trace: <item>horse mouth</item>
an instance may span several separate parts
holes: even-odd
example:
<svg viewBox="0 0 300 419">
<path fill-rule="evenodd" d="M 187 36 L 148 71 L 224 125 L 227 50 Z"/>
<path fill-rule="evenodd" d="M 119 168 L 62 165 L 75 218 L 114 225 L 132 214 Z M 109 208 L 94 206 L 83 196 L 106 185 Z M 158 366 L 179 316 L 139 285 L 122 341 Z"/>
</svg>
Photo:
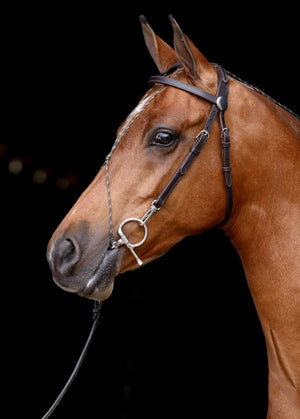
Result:
<svg viewBox="0 0 300 419">
<path fill-rule="evenodd" d="M 120 247 L 112 250 L 105 250 L 102 256 L 96 263 L 89 259 L 77 263 L 70 269 L 65 270 L 61 269 L 57 266 L 57 260 L 51 256 L 51 252 L 49 250 L 48 259 L 54 282 L 61 288 L 68 292 L 75 293 L 83 297 L 99 301 L 107 299 L 112 293 L 114 286 L 114 278 L 118 275 L 122 261 Z"/>
<path fill-rule="evenodd" d="M 118 273 L 121 263 L 120 252 L 120 248 L 115 248 L 117 249 L 107 250 L 102 260 L 97 267 L 93 275 L 89 279 L 83 288 L 77 292 L 80 296 L 91 299 L 96 300 L 104 300 L 108 298 L 111 294 L 113 290 L 114 286 L 114 280 Z"/>
</svg>

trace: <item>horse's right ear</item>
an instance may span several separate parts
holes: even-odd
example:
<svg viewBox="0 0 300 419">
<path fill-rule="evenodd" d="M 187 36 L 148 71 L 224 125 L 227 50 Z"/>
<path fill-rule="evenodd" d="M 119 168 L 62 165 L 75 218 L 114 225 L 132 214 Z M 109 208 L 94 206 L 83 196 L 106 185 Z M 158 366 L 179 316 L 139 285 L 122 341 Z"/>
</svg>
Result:
<svg viewBox="0 0 300 419">
<path fill-rule="evenodd" d="M 174 64 L 178 61 L 178 57 L 175 51 L 166 43 L 162 39 L 156 35 L 146 20 L 145 16 L 141 15 L 139 18 L 141 23 L 145 42 L 150 54 L 154 61 L 157 66 L 160 73 L 164 73 Z"/>
</svg>

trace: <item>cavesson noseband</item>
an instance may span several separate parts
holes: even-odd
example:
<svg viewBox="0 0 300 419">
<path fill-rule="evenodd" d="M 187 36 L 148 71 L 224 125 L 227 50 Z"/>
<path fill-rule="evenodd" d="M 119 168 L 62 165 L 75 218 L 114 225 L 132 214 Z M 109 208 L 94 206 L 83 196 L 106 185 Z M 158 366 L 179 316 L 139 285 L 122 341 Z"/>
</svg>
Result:
<svg viewBox="0 0 300 419">
<path fill-rule="evenodd" d="M 195 95 L 213 104 L 211 110 L 203 128 L 196 137 L 193 144 L 175 173 L 161 193 L 152 203 L 148 211 L 144 214 L 142 218 L 129 218 L 123 221 L 119 226 L 118 233 L 121 239 L 115 240 L 111 240 L 110 249 L 113 249 L 123 245 L 127 246 L 136 259 L 139 266 L 143 263 L 137 255 L 134 249 L 144 243 L 148 235 L 147 223 L 152 215 L 162 207 L 169 196 L 184 174 L 186 174 L 193 161 L 198 155 L 208 139 L 210 135 L 210 131 L 217 115 L 219 112 L 220 117 L 221 133 L 222 159 L 223 165 L 222 169 L 224 174 L 226 191 L 226 207 L 225 216 L 222 222 L 218 226 L 224 225 L 230 217 L 232 209 L 232 187 L 230 157 L 230 142 L 229 129 L 226 127 L 224 115 L 228 105 L 228 98 L 229 90 L 227 72 L 220 66 L 214 63 L 218 76 L 218 91 L 216 96 L 196 87 L 180 81 L 166 75 L 159 75 L 150 77 L 148 84 L 160 84 L 170 86 L 187 92 Z M 129 241 L 123 230 L 124 225 L 130 222 L 137 222 L 139 226 L 144 228 L 144 236 L 142 240 L 134 244 Z"/>
</svg>

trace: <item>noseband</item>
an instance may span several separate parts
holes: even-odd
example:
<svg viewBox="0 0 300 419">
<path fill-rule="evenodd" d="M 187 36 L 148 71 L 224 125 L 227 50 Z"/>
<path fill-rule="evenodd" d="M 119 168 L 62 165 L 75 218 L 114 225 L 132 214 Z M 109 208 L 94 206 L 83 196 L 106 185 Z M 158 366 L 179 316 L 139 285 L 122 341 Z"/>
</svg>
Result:
<svg viewBox="0 0 300 419">
<path fill-rule="evenodd" d="M 224 220 L 218 226 L 224 225 L 230 217 L 233 203 L 230 158 L 230 142 L 229 129 L 226 127 L 224 115 L 228 105 L 228 96 L 229 92 L 227 72 L 220 66 L 214 63 L 218 76 L 218 90 L 216 96 L 196 87 L 180 81 L 166 75 L 159 75 L 150 77 L 148 85 L 159 84 L 170 86 L 190 93 L 212 103 L 211 110 L 203 128 L 195 138 L 193 145 L 188 152 L 177 170 L 166 186 L 159 195 L 152 203 L 148 211 L 144 214 L 142 218 L 129 218 L 123 221 L 119 226 L 118 233 L 121 239 L 115 240 L 111 240 L 110 249 L 125 245 L 132 253 L 140 266 L 143 263 L 137 255 L 134 249 L 144 243 L 147 238 L 148 232 L 146 224 L 152 215 L 162 207 L 169 196 L 184 174 L 186 174 L 192 163 L 203 147 L 210 136 L 210 131 L 217 115 L 219 113 L 221 129 L 221 139 L 223 171 L 225 180 L 226 194 L 226 208 Z M 136 222 L 140 227 L 144 228 L 144 238 L 136 244 L 130 243 L 122 228 L 129 222 Z M 107 183 L 110 207 L 110 196 L 108 178 L 107 174 Z M 110 225 L 112 224 L 110 210 Z"/>
</svg>

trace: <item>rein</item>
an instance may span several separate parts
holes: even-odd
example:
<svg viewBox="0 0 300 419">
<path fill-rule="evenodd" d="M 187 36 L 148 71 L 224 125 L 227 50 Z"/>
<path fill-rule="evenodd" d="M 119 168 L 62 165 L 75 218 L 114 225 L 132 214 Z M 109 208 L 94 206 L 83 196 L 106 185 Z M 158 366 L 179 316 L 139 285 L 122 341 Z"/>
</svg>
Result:
<svg viewBox="0 0 300 419">
<path fill-rule="evenodd" d="M 229 219 L 232 211 L 233 200 L 230 158 L 230 142 L 229 129 L 226 127 L 224 114 L 228 106 L 228 100 L 229 90 L 227 72 L 220 66 L 214 63 L 218 76 L 218 91 L 216 96 L 196 87 L 177 80 L 173 77 L 167 77 L 166 75 L 159 75 L 150 77 L 148 85 L 159 84 L 170 86 L 187 92 L 195 95 L 213 104 L 212 105 L 209 115 L 200 133 L 196 136 L 193 144 L 175 173 L 168 183 L 159 195 L 152 203 L 148 211 L 140 219 L 134 217 L 124 220 L 120 225 L 118 231 L 120 239 L 116 240 L 110 240 L 110 250 L 125 245 L 131 251 L 139 265 L 143 263 L 136 253 L 134 249 L 144 243 L 148 235 L 148 230 L 146 224 L 152 215 L 161 208 L 184 174 L 186 174 L 192 163 L 199 154 L 208 139 L 210 135 L 210 131 L 217 115 L 219 113 L 221 129 L 222 165 L 222 170 L 224 174 L 226 193 L 226 207 L 224 219 L 217 227 L 224 226 Z M 139 226 L 144 228 L 144 236 L 142 240 L 134 244 L 129 241 L 123 230 L 124 225 L 130 222 L 137 222 Z M 106 173 L 108 196 L 111 209 L 108 173 L 108 168 L 106 163 Z M 110 225 L 112 225 L 111 212 L 110 210 Z"/>
<path fill-rule="evenodd" d="M 76 364 L 69 378 L 61 391 L 51 406 L 41 419 L 48 419 L 55 410 L 66 393 L 70 387 L 76 376 L 84 360 L 93 337 L 95 333 L 98 326 L 99 322 L 100 313 L 102 305 L 102 301 L 94 301 L 93 310 L 92 309 L 93 317 L 92 317 L 93 321 L 91 329 L 85 344 Z"/>
</svg>

